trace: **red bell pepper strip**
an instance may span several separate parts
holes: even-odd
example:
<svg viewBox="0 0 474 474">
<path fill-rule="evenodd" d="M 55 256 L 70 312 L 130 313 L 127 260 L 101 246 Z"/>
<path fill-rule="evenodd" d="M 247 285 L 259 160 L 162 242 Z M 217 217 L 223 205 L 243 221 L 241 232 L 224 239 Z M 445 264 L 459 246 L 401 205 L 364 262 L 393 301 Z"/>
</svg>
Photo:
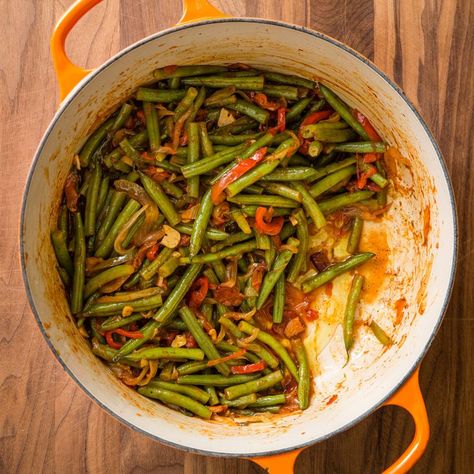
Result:
<svg viewBox="0 0 474 474">
<path fill-rule="evenodd" d="M 147 259 L 151 262 L 155 259 L 158 253 L 159 248 L 159 244 L 157 243 L 154 244 L 154 245 L 150 247 L 146 253 L 146 255 Z"/>
<path fill-rule="evenodd" d="M 235 352 L 227 356 L 220 358 L 211 360 L 207 363 L 208 367 L 211 367 L 230 360 L 237 359 L 241 357 L 246 354 L 246 349 L 242 349 L 240 350 Z"/>
<path fill-rule="evenodd" d="M 114 331 L 108 331 L 104 333 L 107 344 L 112 348 L 116 349 L 120 349 L 122 346 L 123 345 L 114 341 L 112 334 L 113 336 Z"/>
<path fill-rule="evenodd" d="M 206 276 L 202 276 L 196 280 L 192 286 L 190 291 L 189 300 L 189 306 L 194 309 L 199 308 L 207 295 L 209 288 L 209 281 Z"/>
<path fill-rule="evenodd" d="M 132 339 L 141 339 L 144 337 L 141 331 L 128 331 L 121 328 L 119 328 L 108 332 L 119 334 L 126 337 Z"/>
<path fill-rule="evenodd" d="M 381 137 L 379 135 L 371 124 L 369 120 L 360 112 L 354 109 L 353 114 L 358 122 L 360 123 L 366 132 L 369 137 L 372 141 L 382 141 Z"/>
<path fill-rule="evenodd" d="M 377 172 L 376 168 L 370 165 L 368 165 L 368 166 L 359 176 L 357 180 L 357 186 L 359 189 L 363 189 L 367 184 L 367 180 Z"/>
<path fill-rule="evenodd" d="M 277 217 L 272 220 L 273 212 L 273 208 L 268 209 L 264 207 L 258 207 L 256 211 L 255 220 L 256 228 L 258 232 L 262 234 L 272 235 L 278 235 L 283 227 L 284 219 L 282 216 Z"/>
<path fill-rule="evenodd" d="M 277 126 L 273 127 L 268 130 L 270 133 L 274 134 L 277 132 L 284 132 L 286 128 L 286 109 L 285 107 L 281 107 L 277 109 Z"/>
<path fill-rule="evenodd" d="M 376 153 L 366 153 L 365 155 L 364 153 L 363 162 L 366 163 L 371 163 L 376 162 L 380 154 Z"/>
<path fill-rule="evenodd" d="M 267 152 L 267 147 L 263 147 L 256 151 L 254 155 L 239 162 L 222 176 L 219 181 L 212 186 L 211 195 L 212 202 L 216 205 L 222 202 L 225 197 L 223 193 L 227 186 L 239 178 L 248 171 L 256 166 L 265 156 Z"/>
<path fill-rule="evenodd" d="M 267 97 L 264 93 L 259 92 L 254 94 L 252 98 L 253 98 L 254 102 L 261 107 L 268 110 L 273 111 L 277 110 L 280 106 L 281 105 L 277 102 L 273 101 L 269 101 Z"/>
<path fill-rule="evenodd" d="M 239 366 L 232 366 L 231 369 L 232 374 L 248 374 L 263 371 L 266 367 L 266 363 L 262 360 L 259 361 L 259 362 L 251 364 Z"/>
</svg>

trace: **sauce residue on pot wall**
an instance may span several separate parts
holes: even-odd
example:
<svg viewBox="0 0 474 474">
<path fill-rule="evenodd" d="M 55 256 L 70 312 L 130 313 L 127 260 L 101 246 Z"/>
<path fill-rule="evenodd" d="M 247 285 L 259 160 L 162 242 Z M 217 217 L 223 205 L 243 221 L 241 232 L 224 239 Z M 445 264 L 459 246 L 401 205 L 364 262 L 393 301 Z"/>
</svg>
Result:
<svg viewBox="0 0 474 474">
<path fill-rule="evenodd" d="M 363 297 L 365 302 L 370 303 L 375 301 L 379 292 L 382 288 L 384 284 L 389 260 L 389 254 L 390 250 L 388 245 L 386 231 L 382 225 L 379 230 L 371 230 L 368 232 L 363 232 L 359 247 L 361 252 L 371 252 L 375 253 L 375 257 L 360 267 L 358 272 L 365 277 Z"/>
</svg>

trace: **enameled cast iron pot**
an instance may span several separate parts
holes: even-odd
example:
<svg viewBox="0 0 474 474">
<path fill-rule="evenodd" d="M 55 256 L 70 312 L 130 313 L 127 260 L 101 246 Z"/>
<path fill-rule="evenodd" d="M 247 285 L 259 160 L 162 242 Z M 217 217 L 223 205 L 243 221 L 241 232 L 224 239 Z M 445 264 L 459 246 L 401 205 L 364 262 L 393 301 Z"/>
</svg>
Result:
<svg viewBox="0 0 474 474">
<path fill-rule="evenodd" d="M 366 59 L 345 45 L 320 33 L 285 23 L 260 19 L 230 18 L 203 0 L 184 0 L 184 14 L 178 26 L 153 35 L 123 50 L 94 71 L 83 70 L 70 62 L 64 48 L 66 36 L 77 21 L 100 0 L 78 0 L 58 23 L 52 38 L 52 52 L 63 101 L 39 145 L 27 181 L 21 216 L 21 256 L 23 275 L 31 306 L 43 334 L 61 364 L 91 398 L 125 424 L 168 445 L 207 455 L 247 457 L 275 472 L 290 472 L 297 455 L 304 448 L 349 428 L 384 404 L 398 405 L 408 410 L 415 419 L 416 429 L 413 441 L 399 460 L 385 472 L 405 472 L 421 457 L 429 437 L 429 426 L 425 407 L 418 383 L 418 367 L 440 324 L 449 298 L 455 270 L 457 232 L 454 198 L 445 166 L 438 147 L 422 118 L 400 89 Z M 139 395 L 117 380 L 92 353 L 75 327 L 59 277 L 49 236 L 55 224 L 63 185 L 74 155 L 97 124 L 132 93 L 137 86 L 151 81 L 154 68 L 172 64 L 241 63 L 323 80 L 351 105 L 362 111 L 375 125 L 387 142 L 402 153 L 390 165 L 395 190 L 390 197 L 393 204 L 384 222 L 390 253 L 376 301 L 362 309 L 390 331 L 396 344 L 384 351 L 369 333 L 361 331 L 361 349 L 355 351 L 346 367 L 338 358 L 340 328 L 319 327 L 319 333 L 331 333 L 330 342 L 314 350 L 317 361 L 314 396 L 311 407 L 302 413 L 244 426 L 229 426 L 187 417 Z M 401 322 L 396 320 L 393 302 L 405 297 L 407 305 Z M 308 343 L 317 346 L 321 342 L 311 329 Z M 328 406 L 327 399 L 336 392 L 337 400 Z"/>
</svg>

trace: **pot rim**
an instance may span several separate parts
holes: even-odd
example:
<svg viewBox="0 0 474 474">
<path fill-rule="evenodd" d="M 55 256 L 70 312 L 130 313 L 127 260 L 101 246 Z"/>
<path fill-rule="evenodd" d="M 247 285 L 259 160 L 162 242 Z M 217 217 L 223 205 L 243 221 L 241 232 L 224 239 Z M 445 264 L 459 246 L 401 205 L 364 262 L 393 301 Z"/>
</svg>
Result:
<svg viewBox="0 0 474 474">
<path fill-rule="evenodd" d="M 256 23 L 281 27 L 308 34 L 333 45 L 349 53 L 356 59 L 364 63 L 382 78 L 405 102 L 421 124 L 435 150 L 436 155 L 441 166 L 448 191 L 452 214 L 453 236 L 453 251 L 448 286 L 438 318 L 434 325 L 430 338 L 412 366 L 395 386 L 363 413 L 338 429 L 310 441 L 275 450 L 263 451 L 251 454 L 252 457 L 270 456 L 308 447 L 325 440 L 354 426 L 377 410 L 380 406 L 400 389 L 419 365 L 429 349 L 440 327 L 448 306 L 453 288 L 457 265 L 458 247 L 458 227 L 456 205 L 453 187 L 446 164 L 439 147 L 431 131 L 421 115 L 399 86 L 393 81 L 370 60 L 344 43 L 320 32 L 301 26 L 281 21 L 247 17 L 245 18 L 225 18 L 206 20 L 171 27 L 148 36 L 121 50 L 90 73 L 76 85 L 60 105 L 43 135 L 36 151 L 28 173 L 22 199 L 20 219 L 20 256 L 22 277 L 30 307 L 45 341 L 64 370 L 92 400 L 114 418 L 130 428 L 168 446 L 197 454 L 218 457 L 248 457 L 250 453 L 229 453 L 193 448 L 167 440 L 140 428 L 123 418 L 96 398 L 69 368 L 48 337 L 33 300 L 26 268 L 25 249 L 24 241 L 25 237 L 24 228 L 27 198 L 38 160 L 52 131 L 64 112 L 80 90 L 119 58 L 148 43 L 171 33 L 217 23 Z"/>
</svg>

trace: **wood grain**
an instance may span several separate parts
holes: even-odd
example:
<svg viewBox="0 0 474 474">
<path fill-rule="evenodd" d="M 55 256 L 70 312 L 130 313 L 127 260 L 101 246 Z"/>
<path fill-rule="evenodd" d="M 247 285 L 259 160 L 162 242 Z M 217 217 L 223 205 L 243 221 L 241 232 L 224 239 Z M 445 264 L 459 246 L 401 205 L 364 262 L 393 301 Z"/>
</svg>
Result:
<svg viewBox="0 0 474 474">
<path fill-rule="evenodd" d="M 48 51 L 49 37 L 53 26 L 72 0 L 0 0 L 1 11 L 0 112 L 3 119 L 0 128 L 0 234 L 0 401 L 0 473 L 158 472 L 163 473 L 257 473 L 263 470 L 245 460 L 207 458 L 165 447 L 125 427 L 97 407 L 66 375 L 52 356 L 41 336 L 27 304 L 18 263 L 18 226 L 21 197 L 29 165 L 39 139 L 50 121 L 58 102 L 57 89 Z M 288 21 L 319 30 L 347 43 L 367 56 L 403 87 L 409 97 L 419 108 L 440 144 L 452 176 L 457 199 L 461 234 L 459 269 L 451 303 L 441 329 L 422 366 L 421 379 L 432 426 L 432 437 L 426 454 L 412 472 L 418 473 L 470 473 L 474 464 L 474 392 L 474 318 L 471 311 L 474 306 L 474 233 L 473 202 L 474 172 L 469 159 L 473 149 L 474 79 L 471 62 L 474 55 L 474 3 L 469 0 L 358 0 L 298 0 L 279 2 L 272 0 L 215 0 L 213 4 L 236 16 L 257 16 Z M 385 408 L 350 430 L 303 452 L 297 461 L 296 473 L 377 473 L 392 462 L 408 444 L 413 433 L 413 423 L 407 414 L 394 408 Z M 94 66 L 134 41 L 175 23 L 181 13 L 177 0 L 109 0 L 100 5 L 77 25 L 68 42 L 68 50 L 78 64 Z"/>
</svg>

